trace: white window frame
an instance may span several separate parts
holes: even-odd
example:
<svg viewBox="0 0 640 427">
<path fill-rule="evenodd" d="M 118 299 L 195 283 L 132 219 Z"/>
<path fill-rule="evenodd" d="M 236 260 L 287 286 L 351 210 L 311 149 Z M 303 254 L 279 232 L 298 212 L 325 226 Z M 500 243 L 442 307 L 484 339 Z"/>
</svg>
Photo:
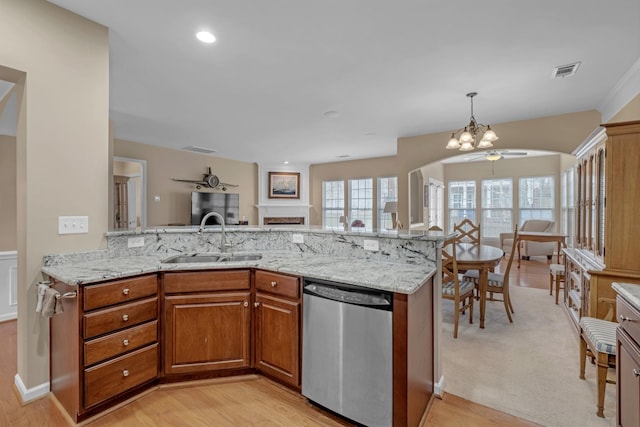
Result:
<svg viewBox="0 0 640 427">
<path fill-rule="evenodd" d="M 448 229 L 451 233 L 454 227 L 454 223 L 459 223 L 465 218 L 469 218 L 472 222 L 477 223 L 476 217 L 477 213 L 476 207 L 477 203 L 477 181 L 473 180 L 454 180 L 448 182 Z M 459 204 L 451 202 L 454 194 L 451 190 L 457 186 L 461 186 L 464 185 L 464 188 L 462 192 L 462 197 Z M 456 219 L 452 218 L 452 211 L 462 211 L 462 215 L 456 215 Z"/>
<path fill-rule="evenodd" d="M 344 180 L 337 180 L 333 181 L 322 181 L 322 224 L 323 228 L 336 229 L 340 229 L 344 227 L 344 225 L 339 223 L 340 216 L 344 216 L 345 209 L 344 186 L 345 188 Z M 337 190 L 339 196 L 328 199 L 328 187 L 332 187 L 331 190 Z"/>
<path fill-rule="evenodd" d="M 354 221 L 360 220 L 364 225 L 363 229 L 370 230 L 374 228 L 373 217 L 374 213 L 373 206 L 374 194 L 373 183 L 373 178 L 361 178 L 359 179 L 350 179 L 348 187 L 348 203 L 349 209 L 348 220 L 353 228 Z"/>
<path fill-rule="evenodd" d="M 389 176 L 387 177 L 377 177 L 377 224 L 378 230 L 384 230 L 393 228 L 391 213 L 385 213 L 384 209 L 387 202 L 398 202 L 398 180 L 397 176 Z"/>
<path fill-rule="evenodd" d="M 518 183 L 519 197 L 518 195 L 519 218 L 519 224 L 523 224 L 525 220 L 532 219 L 539 219 L 555 221 L 555 177 L 552 175 L 542 175 L 540 176 L 533 176 L 519 177 Z M 549 186 L 550 194 L 548 195 L 535 194 L 535 185 L 541 185 L 540 180 L 550 180 Z M 549 207 L 538 206 L 542 201 L 543 205 L 545 200 Z M 523 183 L 528 181 L 530 182 L 527 188 L 523 188 Z M 533 208 L 531 204 L 537 205 Z"/>
<path fill-rule="evenodd" d="M 481 239 L 499 239 L 500 233 L 511 232 L 513 229 L 513 205 L 514 193 L 513 178 L 501 178 L 483 179 L 481 182 L 481 214 L 480 218 L 481 230 Z M 509 195 L 503 197 L 491 195 L 491 198 L 489 192 L 496 193 L 497 191 L 504 192 L 505 188 L 509 188 Z M 492 184 L 490 189 L 488 183 L 495 183 L 496 189 Z"/>
</svg>

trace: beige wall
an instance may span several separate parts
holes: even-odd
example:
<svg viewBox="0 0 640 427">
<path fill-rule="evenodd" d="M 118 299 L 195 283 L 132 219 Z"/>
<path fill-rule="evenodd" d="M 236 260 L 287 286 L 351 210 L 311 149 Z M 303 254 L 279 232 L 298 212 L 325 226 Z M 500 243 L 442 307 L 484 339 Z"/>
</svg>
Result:
<svg viewBox="0 0 640 427">
<path fill-rule="evenodd" d="M 322 225 L 322 181 L 345 180 L 345 197 L 347 197 L 347 181 L 350 179 L 373 178 L 374 194 L 377 194 L 377 177 L 384 177 L 397 176 L 397 167 L 396 156 L 338 162 L 314 165 L 310 166 L 310 203 L 312 207 L 310 210 L 310 225 Z M 374 200 L 374 222 L 377 222 L 377 200 Z"/>
<path fill-rule="evenodd" d="M 227 187 L 227 193 L 238 193 L 240 197 L 240 217 L 245 216 L 250 224 L 258 224 L 258 215 L 256 205 L 258 201 L 257 183 L 258 169 L 256 164 L 220 158 L 207 155 L 120 140 L 116 140 L 114 146 L 114 156 L 130 158 L 147 161 L 147 226 L 155 226 L 173 224 L 190 224 L 191 191 L 211 192 L 212 190 L 203 187 L 198 191 L 193 184 L 172 181 L 171 178 L 201 180 L 209 165 L 214 173 L 222 182 L 239 185 L 237 187 Z M 154 201 L 155 196 L 161 197 L 159 202 Z"/>
<path fill-rule="evenodd" d="M 108 33 L 106 28 L 63 10 L 43 0 L 0 0 L 0 79 L 17 83 L 18 103 L 17 144 L 17 239 L 18 263 L 18 373 L 27 390 L 48 382 L 49 359 L 48 321 L 34 312 L 36 299 L 35 284 L 41 277 L 42 258 L 44 254 L 97 249 L 104 245 L 104 233 L 107 227 L 108 139 L 109 65 Z M 89 234 L 61 236 L 57 234 L 57 218 L 61 215 L 87 215 L 89 219 Z"/>
<path fill-rule="evenodd" d="M 496 124 L 492 126 L 500 138 L 494 146 L 499 149 L 537 149 L 558 152 L 571 153 L 600 123 L 601 118 L 600 113 L 594 110 L 589 111 L 513 122 Z M 445 132 L 398 139 L 397 158 L 399 185 L 399 216 L 401 221 L 408 224 L 408 192 L 404 189 L 408 188 L 407 172 L 420 167 L 459 154 L 459 150 L 446 150 L 445 145 L 450 136 L 450 131 Z"/>
<path fill-rule="evenodd" d="M 609 123 L 625 122 L 626 121 L 640 120 L 640 93 L 634 99 L 630 101 L 627 105 L 610 120 Z"/>
<path fill-rule="evenodd" d="M 5 251 L 15 251 L 17 248 L 17 232 L 16 234 L 17 222 L 16 165 L 16 138 L 12 136 L 0 135 L 0 252 Z"/>
</svg>

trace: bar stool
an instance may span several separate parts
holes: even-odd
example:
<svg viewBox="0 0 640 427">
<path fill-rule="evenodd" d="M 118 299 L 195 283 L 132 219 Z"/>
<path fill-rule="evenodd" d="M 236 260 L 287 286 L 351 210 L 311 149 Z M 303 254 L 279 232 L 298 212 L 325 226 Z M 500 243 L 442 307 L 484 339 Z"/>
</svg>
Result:
<svg viewBox="0 0 640 427">
<path fill-rule="evenodd" d="M 553 287 L 555 282 L 555 290 L 556 294 L 555 303 L 558 304 L 559 298 L 559 293 L 560 289 L 564 289 L 565 279 L 565 266 L 561 264 L 552 264 L 549 266 L 550 280 L 550 286 L 549 284 L 550 295 L 553 295 Z M 560 287 L 560 282 L 564 283 L 562 287 Z"/>
</svg>

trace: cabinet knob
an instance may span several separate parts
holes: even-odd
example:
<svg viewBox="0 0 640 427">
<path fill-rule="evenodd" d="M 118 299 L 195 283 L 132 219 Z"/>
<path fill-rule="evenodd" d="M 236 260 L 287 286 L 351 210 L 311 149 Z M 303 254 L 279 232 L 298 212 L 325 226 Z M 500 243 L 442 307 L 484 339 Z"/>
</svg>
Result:
<svg viewBox="0 0 640 427">
<path fill-rule="evenodd" d="M 246 300 L 243 304 L 244 307 L 248 307 L 249 304 Z"/>
<path fill-rule="evenodd" d="M 128 314 L 123 314 L 122 316 L 122 320 L 126 322 L 126 320 L 127 322 L 129 318 Z"/>
<path fill-rule="evenodd" d="M 123 377 L 128 377 L 129 375 L 129 371 L 126 369 L 125 368 L 122 372 Z"/>
<path fill-rule="evenodd" d="M 126 288 L 122 290 L 123 295 L 129 295 L 130 290 L 127 288 Z"/>
<path fill-rule="evenodd" d="M 277 286 L 277 282 L 276 281 L 272 281 L 271 284 L 272 287 L 276 287 Z"/>
<path fill-rule="evenodd" d="M 625 316 L 621 314 L 620 316 L 619 314 L 619 319 L 624 322 L 624 321 L 628 321 L 632 320 L 630 318 Z"/>
<path fill-rule="evenodd" d="M 632 371 L 635 378 L 640 377 L 640 370 L 634 368 Z"/>
<path fill-rule="evenodd" d="M 122 343 L 123 343 L 124 346 L 128 346 L 129 345 L 129 341 L 128 339 L 124 339 Z"/>
<path fill-rule="evenodd" d="M 259 307 L 260 303 L 261 302 L 255 302 L 254 305 L 254 307 L 257 307 L 255 308 Z"/>
</svg>

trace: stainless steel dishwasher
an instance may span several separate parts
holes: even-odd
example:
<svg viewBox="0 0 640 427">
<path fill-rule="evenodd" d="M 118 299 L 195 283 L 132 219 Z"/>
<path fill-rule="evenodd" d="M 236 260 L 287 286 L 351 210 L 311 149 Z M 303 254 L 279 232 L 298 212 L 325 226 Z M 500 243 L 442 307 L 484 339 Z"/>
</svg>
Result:
<svg viewBox="0 0 640 427">
<path fill-rule="evenodd" d="M 303 313 L 302 394 L 314 403 L 361 424 L 371 427 L 392 426 L 393 410 L 393 356 L 392 323 L 393 293 L 324 281 L 306 279 L 303 288 Z"/>
</svg>

